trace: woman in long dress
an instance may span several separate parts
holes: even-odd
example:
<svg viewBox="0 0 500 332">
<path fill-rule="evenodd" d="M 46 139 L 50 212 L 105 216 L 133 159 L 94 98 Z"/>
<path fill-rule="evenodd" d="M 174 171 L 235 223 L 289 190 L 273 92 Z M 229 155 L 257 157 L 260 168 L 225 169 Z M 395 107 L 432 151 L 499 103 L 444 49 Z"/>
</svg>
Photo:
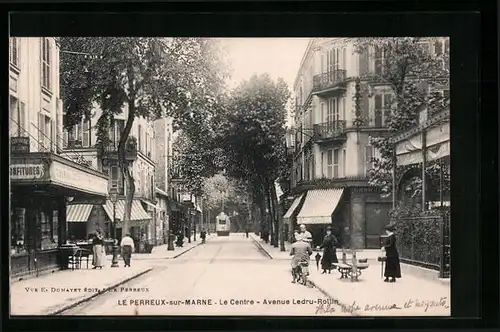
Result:
<svg viewBox="0 0 500 332">
<path fill-rule="evenodd" d="M 97 269 L 98 268 L 102 269 L 105 260 L 104 245 L 104 240 L 100 230 L 97 230 L 95 235 L 93 239 L 93 269 Z"/>
<path fill-rule="evenodd" d="M 323 251 L 323 256 L 321 262 L 322 267 L 323 271 L 322 274 L 325 274 L 326 272 L 331 273 L 332 265 L 339 262 L 336 255 L 336 249 L 337 241 L 335 237 L 332 233 L 330 226 L 326 230 L 326 234 L 323 241 L 322 245 L 320 247 Z"/>
<path fill-rule="evenodd" d="M 394 233 L 394 228 L 391 224 L 386 227 L 387 240 L 386 238 L 386 245 L 381 249 L 385 250 L 386 258 L 386 263 L 384 275 L 384 282 L 396 282 L 396 278 L 401 278 L 401 269 L 400 265 L 399 256 L 396 246 L 396 238 Z"/>
</svg>

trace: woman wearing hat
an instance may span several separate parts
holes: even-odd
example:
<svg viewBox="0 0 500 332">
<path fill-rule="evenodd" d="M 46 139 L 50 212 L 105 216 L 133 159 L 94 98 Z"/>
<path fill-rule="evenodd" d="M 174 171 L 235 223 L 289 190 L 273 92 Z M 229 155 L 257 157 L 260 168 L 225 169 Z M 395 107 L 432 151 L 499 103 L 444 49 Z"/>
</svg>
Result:
<svg viewBox="0 0 500 332">
<path fill-rule="evenodd" d="M 385 270 L 384 274 L 385 278 L 384 282 L 395 282 L 397 278 L 401 278 L 401 270 L 400 266 L 399 255 L 396 246 L 396 238 L 394 234 L 394 226 L 389 225 L 385 227 L 387 235 L 386 244 L 381 250 L 385 250 L 386 258 L 386 263 Z"/>
<path fill-rule="evenodd" d="M 325 236 L 322 244 L 319 249 L 323 249 L 323 256 L 321 262 L 322 267 L 323 271 L 322 274 L 325 274 L 326 272 L 331 273 L 332 265 L 339 262 L 336 255 L 336 250 L 337 240 L 333 234 L 331 227 L 327 227 Z"/>
</svg>

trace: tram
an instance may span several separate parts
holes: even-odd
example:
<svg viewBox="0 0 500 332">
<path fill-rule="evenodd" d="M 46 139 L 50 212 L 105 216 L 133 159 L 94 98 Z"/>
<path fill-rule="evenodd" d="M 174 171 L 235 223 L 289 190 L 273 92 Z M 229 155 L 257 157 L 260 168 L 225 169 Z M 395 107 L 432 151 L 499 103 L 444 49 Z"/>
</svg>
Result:
<svg viewBox="0 0 500 332">
<path fill-rule="evenodd" d="M 216 230 L 217 236 L 229 236 L 230 232 L 230 217 L 228 216 L 223 212 L 221 212 L 216 218 Z"/>
</svg>

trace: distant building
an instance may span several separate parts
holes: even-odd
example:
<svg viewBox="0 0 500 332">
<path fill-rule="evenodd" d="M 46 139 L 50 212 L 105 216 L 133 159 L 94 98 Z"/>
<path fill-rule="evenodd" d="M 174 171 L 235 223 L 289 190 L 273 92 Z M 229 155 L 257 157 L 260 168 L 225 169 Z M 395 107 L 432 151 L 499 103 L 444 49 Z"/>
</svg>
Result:
<svg viewBox="0 0 500 332">
<path fill-rule="evenodd" d="M 96 107 L 92 110 L 92 119 L 82 119 L 82 122 L 64 131 L 63 155 L 102 172 L 108 176 L 108 191 L 115 190 L 119 193 L 119 200 L 116 206 L 117 230 L 117 237 L 122 238 L 121 229 L 124 211 L 124 203 L 127 192 L 126 182 L 118 166 L 118 156 L 117 152 L 120 136 L 125 126 L 128 113 L 126 105 L 122 113 L 114 117 L 114 124 L 109 131 L 110 144 L 105 147 L 101 155 L 97 148 L 96 125 L 101 113 L 100 109 Z M 157 237 L 155 233 L 156 210 L 155 175 L 155 135 L 153 122 L 140 117 L 135 119 L 126 146 L 126 159 L 133 163 L 132 173 L 134 179 L 135 189 L 129 226 L 132 236 L 137 239 L 145 236 L 147 240 L 154 243 Z M 73 206 L 74 214 L 67 215 L 71 230 L 77 232 L 78 215 L 80 210 L 88 210 L 92 211 L 87 216 L 85 234 L 93 233 L 97 227 L 105 230 L 108 236 L 112 237 L 113 223 L 113 204 L 109 200 L 105 205 L 83 206 Z M 78 236 L 81 237 L 82 232 L 78 230 Z"/>
</svg>

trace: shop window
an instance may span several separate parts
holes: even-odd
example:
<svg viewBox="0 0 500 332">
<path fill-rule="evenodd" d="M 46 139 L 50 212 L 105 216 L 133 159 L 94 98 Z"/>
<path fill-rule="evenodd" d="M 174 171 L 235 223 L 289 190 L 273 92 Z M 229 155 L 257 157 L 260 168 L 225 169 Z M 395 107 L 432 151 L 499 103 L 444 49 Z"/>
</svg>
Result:
<svg viewBox="0 0 500 332">
<path fill-rule="evenodd" d="M 16 254 L 25 252 L 27 249 L 27 240 L 26 217 L 26 210 L 23 208 L 13 208 L 11 215 L 10 223 L 11 231 L 11 241 L 10 245 L 11 249 L 11 254 Z"/>
<path fill-rule="evenodd" d="M 48 213 L 44 211 L 37 211 L 35 214 L 37 225 L 38 232 L 36 233 L 39 237 L 37 242 L 36 249 L 46 250 L 49 249 L 57 248 L 58 244 L 57 224 L 57 213 Z"/>
</svg>

